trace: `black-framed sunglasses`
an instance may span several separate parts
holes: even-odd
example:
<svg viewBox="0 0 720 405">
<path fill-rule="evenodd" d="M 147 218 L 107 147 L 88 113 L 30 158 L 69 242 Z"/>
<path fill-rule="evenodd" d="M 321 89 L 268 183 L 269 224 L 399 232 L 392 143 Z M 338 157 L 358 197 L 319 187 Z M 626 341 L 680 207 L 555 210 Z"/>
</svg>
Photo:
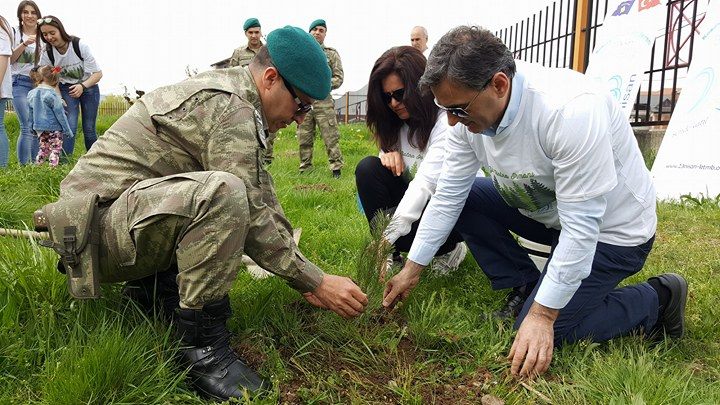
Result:
<svg viewBox="0 0 720 405">
<path fill-rule="evenodd" d="M 386 104 L 390 104 L 391 100 L 394 99 L 398 102 L 402 104 L 405 90 L 404 88 L 400 88 L 388 93 L 383 92 L 382 95 L 383 100 Z"/>
<path fill-rule="evenodd" d="M 313 108 L 312 104 L 302 102 L 293 89 L 293 88 L 285 79 L 282 75 L 280 75 L 286 88 L 294 99 L 298 107 L 294 115 L 304 115 L 310 112 Z"/>
<path fill-rule="evenodd" d="M 476 93 L 474 97 L 463 107 L 446 107 L 439 104 L 436 98 L 434 98 L 434 102 L 438 108 L 461 119 L 465 119 L 471 117 L 467 110 L 470 106 L 477 98 L 482 91 L 486 89 L 491 82 L 495 75 L 494 73 Z"/>
</svg>

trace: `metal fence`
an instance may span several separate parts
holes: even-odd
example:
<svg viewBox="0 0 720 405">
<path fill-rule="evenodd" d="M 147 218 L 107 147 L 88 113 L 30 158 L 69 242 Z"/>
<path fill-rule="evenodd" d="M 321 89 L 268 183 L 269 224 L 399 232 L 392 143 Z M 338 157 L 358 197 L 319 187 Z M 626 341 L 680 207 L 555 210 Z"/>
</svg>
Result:
<svg viewBox="0 0 720 405">
<path fill-rule="evenodd" d="M 551 67 L 575 68 L 583 73 L 596 42 L 598 29 L 608 11 L 608 0 L 559 0 L 532 15 L 510 26 L 494 32 L 514 54 L 517 59 L 538 63 Z M 695 34 L 705 16 L 704 11 L 699 10 L 699 0 L 667 0 L 665 29 L 653 46 L 648 68 L 644 72 L 644 77 L 630 118 L 633 126 L 648 126 L 667 125 L 681 90 L 678 86 L 678 79 L 685 75 L 691 61 Z M 583 13 L 576 12 L 579 6 L 587 6 Z M 577 43 L 581 38 L 585 39 L 583 43 Z M 579 54 L 583 60 L 576 60 Z"/>
<path fill-rule="evenodd" d="M 125 100 L 116 99 L 118 100 L 102 100 L 99 107 L 98 111 L 98 115 L 102 116 L 104 115 L 119 116 L 125 113 L 131 105 Z M 5 107 L 6 112 L 14 112 L 14 107 L 11 100 L 9 100 Z"/>
</svg>

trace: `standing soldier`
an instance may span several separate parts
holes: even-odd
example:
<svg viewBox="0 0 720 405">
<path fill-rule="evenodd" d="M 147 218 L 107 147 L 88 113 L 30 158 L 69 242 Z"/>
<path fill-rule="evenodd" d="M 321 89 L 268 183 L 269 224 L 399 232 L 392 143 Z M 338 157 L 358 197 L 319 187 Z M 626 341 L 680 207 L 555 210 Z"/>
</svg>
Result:
<svg viewBox="0 0 720 405">
<path fill-rule="evenodd" d="M 239 66 L 243 67 L 249 65 L 253 58 L 262 46 L 262 39 L 261 24 L 257 18 L 248 18 L 242 26 L 248 41 L 245 47 L 239 47 L 235 49 L 232 55 L 228 67 L 234 67 Z M 273 158 L 273 148 L 276 137 L 276 132 L 271 132 L 266 140 L 267 147 L 265 148 L 264 160 L 266 164 L 271 163 Z"/>
<path fill-rule="evenodd" d="M 331 172 L 336 179 L 340 177 L 343 160 L 339 145 L 339 134 L 332 96 L 328 95 L 325 99 L 313 102 L 313 110 L 308 113 L 304 122 L 298 126 L 297 133 L 299 145 L 300 168 L 301 173 L 312 169 L 312 157 L 316 125 L 320 128 L 321 136 L 325 145 Z M 317 19 L 311 23 L 309 31 L 321 46 L 327 56 L 327 60 L 332 72 L 331 89 L 337 89 L 342 85 L 344 76 L 340 56 L 334 48 L 325 46 L 324 41 L 327 29 L 324 19 Z"/>
<path fill-rule="evenodd" d="M 229 67 L 234 67 L 239 66 L 243 67 L 249 65 L 254 56 L 256 55 L 262 46 L 261 37 L 262 39 L 261 24 L 257 18 L 248 18 L 243 25 L 243 28 L 248 41 L 245 47 L 241 46 L 234 50 L 230 60 Z"/>
<path fill-rule="evenodd" d="M 134 281 L 133 298 L 172 317 L 183 345 L 178 354 L 194 387 L 204 395 L 221 399 L 242 398 L 244 390 L 257 391 L 271 386 L 238 358 L 229 346 L 230 334 L 225 323 L 231 315 L 228 293 L 234 281 L 244 252 L 262 267 L 283 278 L 313 305 L 330 309 L 344 317 L 357 316 L 368 302 L 365 295 L 349 278 L 326 274 L 300 252 L 292 237 L 292 229 L 274 193 L 270 174 L 262 167 L 261 158 L 267 131 L 276 131 L 294 121 L 301 124 L 314 99 L 325 99 L 330 91 L 330 72 L 325 54 L 315 40 L 300 28 L 287 26 L 272 32 L 249 66 L 204 72 L 175 85 L 162 87 L 141 97 L 104 135 L 87 154 L 82 157 L 60 185 L 60 201 L 44 207 L 55 248 L 62 253 L 62 265 L 74 273 L 94 268 L 82 264 L 97 261 L 97 277 L 104 282 Z M 85 244 L 96 246 L 91 258 Z M 52 231 L 61 223 L 65 233 Z"/>
</svg>

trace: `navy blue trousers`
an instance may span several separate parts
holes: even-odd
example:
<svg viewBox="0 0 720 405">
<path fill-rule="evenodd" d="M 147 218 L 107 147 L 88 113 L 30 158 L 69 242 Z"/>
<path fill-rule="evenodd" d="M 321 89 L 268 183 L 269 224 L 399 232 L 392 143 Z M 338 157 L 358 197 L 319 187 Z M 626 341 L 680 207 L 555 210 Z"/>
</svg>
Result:
<svg viewBox="0 0 720 405">
<path fill-rule="evenodd" d="M 581 285 L 567 305 L 561 309 L 554 326 L 556 346 L 586 338 L 598 342 L 635 332 L 649 331 L 656 323 L 658 314 L 658 298 L 654 289 L 646 282 L 619 288 L 616 287 L 622 280 L 639 272 L 642 268 L 654 242 L 654 237 L 642 245 L 630 247 L 617 246 L 598 242 L 590 275 L 582 281 Z M 462 235 L 475 259 L 490 281 L 494 290 L 521 286 L 543 278 L 547 269 L 540 273 L 528 256 L 526 251 L 516 242 L 510 231 L 530 240 L 556 247 L 560 232 L 522 215 L 518 210 L 507 205 L 495 188 L 490 178 L 479 177 L 475 181 L 455 228 Z M 539 288 L 538 283 L 522 310 L 515 324 L 517 330 L 528 311 Z"/>
<path fill-rule="evenodd" d="M 372 226 L 374 217 L 380 212 L 386 212 L 392 214 L 407 190 L 409 183 L 403 176 L 395 176 L 386 168 L 382 164 L 380 159 L 376 156 L 367 156 L 358 163 L 355 172 L 356 184 L 361 205 L 368 222 Z M 420 220 L 416 220 L 411 226 L 411 230 L 408 234 L 397 239 L 394 245 L 397 252 L 408 252 L 414 239 Z M 445 254 L 453 250 L 462 239 L 459 233 L 452 231 L 445 243 L 439 249 L 436 256 Z"/>
</svg>

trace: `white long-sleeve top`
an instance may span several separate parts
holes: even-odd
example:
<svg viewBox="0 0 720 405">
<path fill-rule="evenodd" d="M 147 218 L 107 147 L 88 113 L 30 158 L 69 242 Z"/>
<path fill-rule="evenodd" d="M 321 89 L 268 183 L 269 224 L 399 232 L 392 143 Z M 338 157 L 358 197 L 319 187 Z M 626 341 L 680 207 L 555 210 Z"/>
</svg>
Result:
<svg viewBox="0 0 720 405">
<path fill-rule="evenodd" d="M 414 178 L 410 183 L 385 232 L 385 237 L 389 242 L 393 243 L 400 237 L 409 233 L 412 224 L 419 219 L 425 206 L 435 190 L 445 156 L 445 145 L 446 137 L 449 127 L 446 114 L 440 113 L 432 130 L 425 150 L 421 150 L 410 144 L 408 137 L 409 127 L 405 124 L 401 129 L 399 138 L 400 142 L 400 152 L 403 157 L 404 166 L 410 173 L 415 172 Z"/>
<path fill-rule="evenodd" d="M 583 75 L 567 69 L 552 69 L 517 61 L 518 72 L 513 80 L 510 103 L 518 109 L 508 108 L 497 130 L 479 134 L 473 133 L 459 123 L 448 132 L 446 143 L 446 157 L 435 192 L 425 211 L 408 257 L 412 261 L 424 265 L 428 263 L 445 240 L 457 220 L 479 168 L 492 177 L 497 189 L 507 203 L 528 217 L 560 231 L 560 239 L 535 300 L 545 306 L 558 309 L 564 307 L 588 274 L 598 241 L 619 246 L 638 246 L 654 236 L 657 221 L 655 211 L 655 190 L 628 121 L 617 104 L 606 91 L 595 88 Z"/>
</svg>

